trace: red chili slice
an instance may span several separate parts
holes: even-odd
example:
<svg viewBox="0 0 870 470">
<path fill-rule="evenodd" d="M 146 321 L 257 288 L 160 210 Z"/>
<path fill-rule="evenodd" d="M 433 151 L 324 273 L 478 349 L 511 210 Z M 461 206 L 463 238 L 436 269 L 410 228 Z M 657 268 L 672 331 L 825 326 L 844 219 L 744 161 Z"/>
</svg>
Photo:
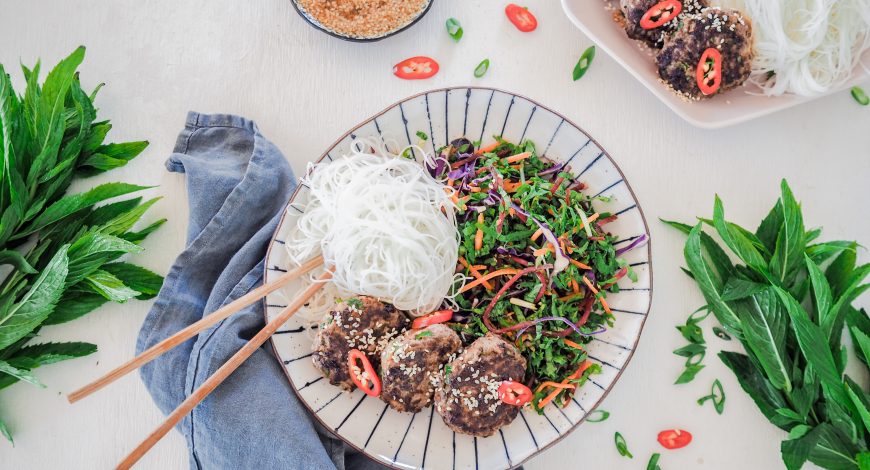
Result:
<svg viewBox="0 0 870 470">
<path fill-rule="evenodd" d="M 528 387 L 521 383 L 509 380 L 502 382 L 498 389 L 498 396 L 504 403 L 515 406 L 522 406 L 531 401 L 533 397 L 533 393 Z"/>
<path fill-rule="evenodd" d="M 656 4 L 645 12 L 639 23 L 643 29 L 648 30 L 657 28 L 667 23 L 678 16 L 682 10 L 683 6 L 681 0 L 665 0 Z"/>
<path fill-rule="evenodd" d="M 687 431 L 679 429 L 670 429 L 659 432 L 657 439 L 659 443 L 664 447 L 671 450 L 681 448 L 687 446 L 692 440 L 692 435 Z"/>
<path fill-rule="evenodd" d="M 408 80 L 425 79 L 434 76 L 439 70 L 439 64 L 432 58 L 424 56 L 417 56 L 406 59 L 395 65 L 392 72 L 399 78 Z"/>
<path fill-rule="evenodd" d="M 349 373 L 354 384 L 361 390 L 369 396 L 376 397 L 380 395 L 382 388 L 381 382 L 367 356 L 361 351 L 357 349 L 351 349 L 348 355 L 348 365 Z M 356 363 L 360 362 L 362 366 L 362 371 Z M 365 373 L 365 378 L 362 377 Z"/>
<path fill-rule="evenodd" d="M 420 329 L 425 328 L 431 325 L 447 322 L 452 318 L 453 314 L 452 310 L 440 310 L 415 319 L 412 324 L 412 329 Z"/>
<path fill-rule="evenodd" d="M 721 86 L 722 74 L 722 56 L 718 49 L 714 48 L 709 48 L 704 51 L 696 68 L 696 82 L 701 92 L 705 95 L 711 95 L 717 92 Z"/>
<path fill-rule="evenodd" d="M 530 32 L 536 29 L 538 24 L 535 16 L 526 8 L 511 3 L 506 6 L 505 11 L 508 18 L 519 31 L 524 32 Z"/>
</svg>

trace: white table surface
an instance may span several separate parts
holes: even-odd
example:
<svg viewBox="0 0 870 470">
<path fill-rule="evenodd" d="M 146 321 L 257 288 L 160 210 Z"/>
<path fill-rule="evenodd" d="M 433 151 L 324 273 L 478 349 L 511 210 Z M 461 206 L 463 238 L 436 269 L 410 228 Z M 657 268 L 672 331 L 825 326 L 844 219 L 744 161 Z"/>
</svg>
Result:
<svg viewBox="0 0 870 470">
<path fill-rule="evenodd" d="M 279 145 L 297 173 L 349 127 L 403 97 L 429 88 L 472 84 L 502 88 L 533 98 L 566 115 L 593 135 L 621 166 L 643 206 L 652 232 L 656 289 L 651 314 L 634 359 L 602 406 L 613 413 L 606 423 L 585 424 L 553 448 L 528 462 L 527 469 L 575 468 L 644 468 L 651 452 L 662 451 L 661 468 L 782 468 L 778 448 L 784 435 L 766 421 L 712 352 L 724 343 L 711 336 L 706 368 L 691 385 L 671 386 L 683 364 L 671 351 L 684 343 L 674 327 L 703 302 L 697 290 L 681 272 L 683 236 L 657 222 L 658 217 L 686 220 L 711 213 L 714 192 L 722 195 L 729 219 L 754 227 L 777 198 L 779 179 L 786 176 L 803 205 L 808 226 L 825 226 L 827 239 L 851 238 L 870 246 L 867 188 L 870 171 L 870 108 L 858 106 L 845 92 L 782 113 L 721 131 L 701 131 L 680 120 L 605 54 L 599 53 L 584 79 L 572 83 L 572 66 L 590 42 L 566 20 L 556 0 L 525 0 L 541 24 L 536 32 L 522 35 L 507 22 L 502 11 L 505 2 L 437 0 L 427 17 L 407 32 L 375 44 L 355 44 L 329 37 L 305 24 L 287 0 L 0 1 L 0 59 L 21 87 L 18 61 L 30 65 L 40 56 L 47 68 L 82 43 L 89 48 L 81 72 L 86 89 L 106 81 L 97 101 L 101 117 L 113 120 L 113 140 L 149 139 L 151 146 L 129 166 L 79 184 L 78 189 L 112 179 L 160 186 L 150 192 L 165 197 L 150 213 L 150 218 L 167 217 L 169 222 L 145 242 L 146 252 L 135 261 L 164 274 L 183 247 L 187 213 L 184 177 L 166 172 L 163 167 L 188 110 L 239 114 L 256 120 L 266 136 Z M 124 306 L 111 305 L 71 324 L 43 329 L 42 340 L 86 340 L 100 345 L 98 354 L 37 370 L 46 390 L 18 384 L 0 393 L 0 415 L 15 432 L 16 448 L 0 441 L 0 468 L 110 468 L 163 419 L 136 375 L 128 377 L 72 407 L 63 395 L 133 356 L 135 336 L 151 303 L 134 301 Z M 186 469 L 185 441 L 174 431 L 141 460 L 141 468 Z M 400 81 L 391 75 L 392 64 L 416 54 L 437 57 L 442 71 L 429 81 Z M 695 441 L 682 451 L 664 452 L 654 440 L 658 430 L 677 426 L 694 432 Z M 694 404 L 716 378 L 722 379 L 728 398 L 724 415 Z M 465 37 L 457 45 L 445 34 L 444 21 L 453 15 L 465 28 Z M 618 456 L 613 444 L 613 431 L 622 432 L 635 456 L 634 461 Z M 487 56 L 493 64 L 484 79 L 473 78 L 474 65 Z M 870 306 L 867 295 L 858 304 Z"/>
</svg>

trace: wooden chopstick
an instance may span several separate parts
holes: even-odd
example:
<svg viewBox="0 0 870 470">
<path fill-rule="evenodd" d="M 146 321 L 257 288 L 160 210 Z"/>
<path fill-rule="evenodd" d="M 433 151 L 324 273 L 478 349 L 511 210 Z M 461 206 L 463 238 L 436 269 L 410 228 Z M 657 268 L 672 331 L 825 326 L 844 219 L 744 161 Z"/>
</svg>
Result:
<svg viewBox="0 0 870 470">
<path fill-rule="evenodd" d="M 323 264 L 323 256 L 318 256 L 283 274 L 273 282 L 259 287 L 192 324 L 148 349 L 141 354 L 80 389 L 68 394 L 68 402 L 74 403 L 108 385 L 130 372 L 140 367 L 196 335 L 205 329 L 219 322 L 304 274 Z"/>
<path fill-rule="evenodd" d="M 125 470 L 130 468 L 166 434 L 233 372 L 267 340 L 280 327 L 294 314 L 328 281 L 332 278 L 332 270 L 328 270 L 321 275 L 317 281 L 307 288 L 298 296 L 241 349 L 235 354 L 172 412 L 161 425 L 157 428 L 115 468 Z"/>
</svg>

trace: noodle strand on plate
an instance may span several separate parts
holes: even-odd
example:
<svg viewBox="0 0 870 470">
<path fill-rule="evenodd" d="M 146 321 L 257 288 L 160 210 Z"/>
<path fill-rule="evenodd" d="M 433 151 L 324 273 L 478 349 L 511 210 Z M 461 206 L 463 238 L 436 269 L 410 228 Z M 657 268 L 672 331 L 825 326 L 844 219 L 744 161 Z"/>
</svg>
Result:
<svg viewBox="0 0 870 470">
<path fill-rule="evenodd" d="M 303 214 L 298 217 L 297 229 L 286 241 L 286 248 L 294 263 L 299 264 L 321 253 L 327 266 L 336 266 L 333 279 L 336 289 L 328 289 L 312 303 L 322 308 L 340 293 L 372 296 L 415 314 L 425 314 L 439 307 L 445 299 L 452 297 L 460 236 L 457 230 L 451 191 L 430 176 L 424 166 L 415 161 L 393 155 L 374 141 L 358 139 L 351 144 L 351 154 L 312 167 L 303 181 L 310 189 L 310 198 Z"/>
</svg>

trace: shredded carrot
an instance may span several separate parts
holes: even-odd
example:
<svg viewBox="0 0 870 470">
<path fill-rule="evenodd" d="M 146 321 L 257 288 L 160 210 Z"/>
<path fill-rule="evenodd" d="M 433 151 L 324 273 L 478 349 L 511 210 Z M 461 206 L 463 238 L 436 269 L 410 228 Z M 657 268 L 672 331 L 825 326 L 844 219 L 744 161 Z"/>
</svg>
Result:
<svg viewBox="0 0 870 470">
<path fill-rule="evenodd" d="M 593 222 L 599 218 L 600 214 L 596 212 L 591 217 L 590 215 L 587 219 L 587 222 L 591 224 Z M 583 227 L 585 224 L 581 221 L 579 228 L 583 228 Z"/>
<path fill-rule="evenodd" d="M 454 183 L 454 180 L 452 178 L 448 178 L 446 185 L 452 187 Z"/>
<path fill-rule="evenodd" d="M 545 381 L 540 384 L 536 390 L 536 392 L 540 392 L 544 389 L 548 387 L 553 387 L 560 390 L 571 389 L 577 388 L 572 384 L 562 383 L 551 381 Z"/>
<path fill-rule="evenodd" d="M 540 228 L 532 235 L 531 240 L 533 242 L 534 242 L 543 234 L 543 230 Z"/>
<path fill-rule="evenodd" d="M 562 302 L 569 302 L 583 297 L 583 293 L 574 293 L 561 297 L 557 299 Z"/>
<path fill-rule="evenodd" d="M 583 281 L 592 292 L 594 294 L 598 294 L 598 291 L 589 279 L 585 276 L 582 277 Z"/>
<path fill-rule="evenodd" d="M 517 274 L 518 270 L 511 268 L 504 268 L 486 274 L 480 279 L 471 282 L 462 287 L 459 291 L 459 293 L 465 292 L 493 278 L 504 275 L 512 275 Z"/>
<path fill-rule="evenodd" d="M 583 281 L 592 292 L 597 295 L 599 292 L 588 279 L 587 277 L 583 276 Z M 607 313 L 612 315 L 612 311 L 606 301 L 603 297 L 598 297 L 598 299 L 601 303 L 603 308 Z"/>
<path fill-rule="evenodd" d="M 536 257 L 544 255 L 552 251 L 553 251 L 553 245 L 549 243 L 544 247 L 533 251 L 533 255 Z"/>
<path fill-rule="evenodd" d="M 471 268 L 478 270 L 485 269 L 488 267 L 485 265 L 472 265 Z"/>
<path fill-rule="evenodd" d="M 567 345 L 574 348 L 579 350 L 583 350 L 583 347 L 579 344 L 570 340 L 565 339 L 564 342 Z"/>
<path fill-rule="evenodd" d="M 585 264 L 573 259 L 569 259 L 570 263 L 577 267 L 581 269 L 587 270 L 591 270 L 591 267 Z"/>
<path fill-rule="evenodd" d="M 612 312 L 607 302 L 606 301 L 603 297 L 599 297 L 598 299 L 601 303 L 603 308 L 608 314 L 612 315 Z"/>
<path fill-rule="evenodd" d="M 516 213 L 515 209 L 511 208 L 508 211 L 509 215 L 514 216 L 516 215 Z"/>
<path fill-rule="evenodd" d="M 470 265 L 465 258 L 460 256 L 458 260 L 463 266 L 469 270 L 473 277 L 477 279 L 481 279 L 483 278 L 482 274 L 477 270 L 480 269 L 475 266 Z M 482 283 L 486 289 L 491 291 L 494 287 L 487 280 Z"/>
<path fill-rule="evenodd" d="M 478 228 L 475 238 L 474 243 L 474 247 L 476 251 L 481 251 L 483 244 L 483 232 L 481 228 Z M 477 221 L 479 225 L 484 223 L 484 217 L 483 213 L 479 213 Z"/>
<path fill-rule="evenodd" d="M 556 398 L 563 390 L 559 389 L 556 389 L 544 398 L 538 402 L 538 408 L 542 408 L 548 404 Z"/>
<path fill-rule="evenodd" d="M 509 157 L 508 157 L 504 160 L 508 163 L 515 163 L 521 161 L 530 157 L 531 156 L 531 152 L 523 152 Z"/>
<path fill-rule="evenodd" d="M 591 364 L 589 360 L 585 360 L 579 367 L 577 371 L 575 371 L 572 375 L 568 377 L 568 380 L 575 380 L 581 377 L 583 373 L 587 369 L 591 366 Z"/>
<path fill-rule="evenodd" d="M 572 278 L 570 282 L 571 282 L 572 289 L 574 293 L 579 293 L 580 291 L 579 286 L 576 280 Z"/>
<path fill-rule="evenodd" d="M 496 142 L 480 148 L 478 151 L 478 153 L 482 154 L 491 152 L 497 148 L 499 146 L 500 142 L 496 141 Z"/>
<path fill-rule="evenodd" d="M 476 193 L 481 192 L 481 188 L 474 186 L 469 185 L 469 191 L 472 193 Z"/>
<path fill-rule="evenodd" d="M 522 167 L 521 163 L 516 165 L 511 165 L 511 168 L 515 170 L 516 171 L 520 171 Z"/>
</svg>

